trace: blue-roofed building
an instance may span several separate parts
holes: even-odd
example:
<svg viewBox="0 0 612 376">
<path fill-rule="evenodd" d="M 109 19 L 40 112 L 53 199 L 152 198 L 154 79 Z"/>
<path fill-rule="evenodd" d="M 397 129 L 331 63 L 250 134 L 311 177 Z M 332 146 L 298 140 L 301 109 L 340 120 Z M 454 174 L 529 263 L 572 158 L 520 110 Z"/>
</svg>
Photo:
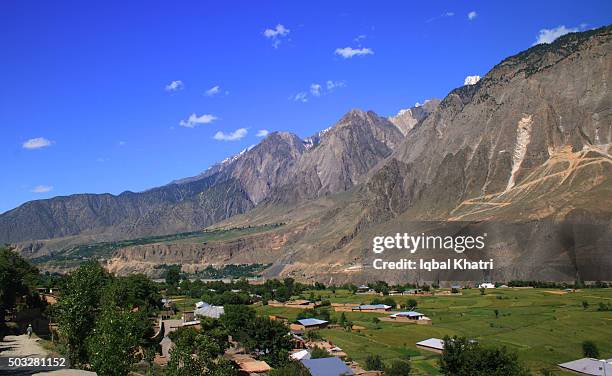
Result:
<svg viewBox="0 0 612 376">
<path fill-rule="evenodd" d="M 334 357 L 329 358 L 309 359 L 300 361 L 308 370 L 312 376 L 333 376 L 350 375 L 354 375 L 354 373 L 343 361 L 338 358 Z"/>
<path fill-rule="evenodd" d="M 297 320 L 298 324 L 291 325 L 291 329 L 304 330 L 306 331 L 311 330 L 323 328 L 327 326 L 328 325 L 328 321 L 316 319 L 317 318 L 309 318 L 305 319 Z"/>
<path fill-rule="evenodd" d="M 368 305 L 363 305 L 357 306 L 352 308 L 353 311 L 357 311 L 376 312 L 382 312 L 387 311 L 392 308 L 391 306 L 383 304 L 366 304 Z"/>
</svg>

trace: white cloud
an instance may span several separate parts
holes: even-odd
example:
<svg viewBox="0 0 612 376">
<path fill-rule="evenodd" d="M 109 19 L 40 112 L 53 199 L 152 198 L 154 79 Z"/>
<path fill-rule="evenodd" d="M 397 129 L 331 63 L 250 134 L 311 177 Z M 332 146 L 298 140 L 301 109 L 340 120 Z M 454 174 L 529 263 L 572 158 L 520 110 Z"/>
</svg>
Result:
<svg viewBox="0 0 612 376">
<path fill-rule="evenodd" d="M 107 162 L 111 160 L 108 158 L 107 158 L 100 157 L 96 159 L 96 162 L 101 163 Z"/>
<path fill-rule="evenodd" d="M 286 35 L 290 33 L 290 30 L 286 28 L 281 24 L 277 24 L 275 28 L 273 29 L 267 29 L 264 31 L 264 35 L 268 38 L 275 38 L 280 36 L 281 37 Z"/>
<path fill-rule="evenodd" d="M 125 146 L 127 143 L 124 141 L 119 141 L 118 144 L 120 146 Z"/>
<path fill-rule="evenodd" d="M 346 86 L 345 81 L 339 81 L 327 80 L 324 85 L 317 83 L 312 83 L 310 86 L 308 91 L 303 91 L 289 97 L 293 101 L 305 103 L 308 102 L 311 97 L 320 97 L 332 93 L 336 88 L 340 88 Z"/>
<path fill-rule="evenodd" d="M 448 11 L 443 13 L 438 16 L 431 18 L 425 21 L 428 22 L 432 22 L 439 19 L 447 17 L 452 17 L 456 14 L 453 12 Z"/>
<path fill-rule="evenodd" d="M 478 15 L 476 11 L 472 11 L 470 12 L 469 12 L 467 16 L 470 21 L 475 19 Z"/>
<path fill-rule="evenodd" d="M 269 133 L 269 131 L 265 129 L 261 129 L 263 130 L 259 130 L 256 135 L 258 137 L 266 137 Z"/>
<path fill-rule="evenodd" d="M 305 92 L 301 92 L 297 94 L 296 94 L 293 99 L 295 101 L 303 102 L 304 103 L 308 101 L 308 94 Z"/>
<path fill-rule="evenodd" d="M 217 85 L 207 90 L 205 93 L 208 96 L 213 96 L 219 93 L 220 91 L 220 87 Z"/>
<path fill-rule="evenodd" d="M 212 137 L 216 140 L 225 141 L 236 141 L 241 139 L 246 136 L 248 132 L 246 128 L 241 128 L 229 133 L 225 133 L 221 131 L 219 131 Z"/>
<path fill-rule="evenodd" d="M 538 34 L 536 41 L 533 45 L 545 43 L 551 43 L 559 37 L 569 33 L 579 31 L 579 28 L 566 28 L 563 24 L 557 27 L 552 29 L 541 29 Z"/>
<path fill-rule="evenodd" d="M 467 76 L 464 81 L 464 85 L 473 85 L 477 83 L 481 78 L 479 75 L 475 75 L 471 76 Z"/>
<path fill-rule="evenodd" d="M 36 193 L 46 193 L 51 191 L 52 189 L 53 191 L 53 186 L 42 185 L 38 185 L 31 190 L 31 192 Z"/>
<path fill-rule="evenodd" d="M 345 47 L 343 48 L 337 48 L 334 53 L 337 55 L 341 56 L 346 59 L 356 56 L 373 55 L 374 53 L 373 49 L 363 47 L 361 48 L 357 48 Z"/>
<path fill-rule="evenodd" d="M 272 44 L 274 48 L 278 48 L 281 42 L 281 39 L 287 36 L 290 32 L 291 31 L 281 24 L 277 24 L 275 28 L 271 29 L 266 29 L 263 33 L 263 34 L 266 38 L 271 39 L 273 40 L 273 44 Z"/>
<path fill-rule="evenodd" d="M 180 80 L 176 80 L 171 82 L 165 86 L 165 90 L 169 92 L 173 92 L 181 90 L 184 88 L 184 85 L 182 81 Z"/>
<path fill-rule="evenodd" d="M 327 90 L 330 91 L 335 90 L 333 89 L 338 88 L 346 86 L 346 83 L 343 81 L 336 81 L 328 80 L 326 83 Z"/>
<path fill-rule="evenodd" d="M 312 96 L 317 96 L 317 97 L 321 95 L 321 85 L 316 83 L 314 83 L 310 85 L 310 92 Z"/>
<path fill-rule="evenodd" d="M 194 113 L 192 113 L 187 120 L 181 120 L 178 125 L 189 128 L 193 128 L 197 125 L 202 124 L 207 124 L 213 122 L 213 121 L 219 119 L 215 116 L 210 114 L 204 114 L 200 116 L 198 116 Z"/>
<path fill-rule="evenodd" d="M 53 142 L 43 137 L 36 137 L 38 138 L 33 138 L 26 141 L 22 144 L 23 148 L 32 150 L 33 149 L 37 149 L 46 147 L 50 146 Z"/>
</svg>

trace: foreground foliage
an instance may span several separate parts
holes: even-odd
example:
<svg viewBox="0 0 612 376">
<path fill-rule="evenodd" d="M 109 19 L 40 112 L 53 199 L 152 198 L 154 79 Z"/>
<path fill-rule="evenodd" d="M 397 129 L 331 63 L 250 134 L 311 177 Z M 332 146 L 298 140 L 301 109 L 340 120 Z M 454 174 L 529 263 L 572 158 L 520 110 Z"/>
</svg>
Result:
<svg viewBox="0 0 612 376">
<path fill-rule="evenodd" d="M 444 348 L 440 362 L 440 367 L 441 371 L 444 375 L 461 376 L 525 376 L 531 374 L 518 362 L 517 354 L 508 352 L 506 348 L 492 349 L 481 347 L 478 343 L 468 340 L 464 337 L 457 337 L 449 338 L 448 336 L 444 338 Z"/>
</svg>

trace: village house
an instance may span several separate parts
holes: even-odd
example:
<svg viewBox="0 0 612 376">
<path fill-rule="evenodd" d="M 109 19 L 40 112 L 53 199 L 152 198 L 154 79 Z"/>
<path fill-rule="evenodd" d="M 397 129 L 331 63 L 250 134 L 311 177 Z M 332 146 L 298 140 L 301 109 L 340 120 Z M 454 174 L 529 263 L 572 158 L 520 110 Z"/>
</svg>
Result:
<svg viewBox="0 0 612 376">
<path fill-rule="evenodd" d="M 479 285 L 478 288 L 491 289 L 495 288 L 495 285 L 492 283 L 483 283 Z"/>
<path fill-rule="evenodd" d="M 370 288 L 369 286 L 365 285 L 361 285 L 357 287 L 357 292 L 360 293 L 364 293 L 371 289 Z"/>
<path fill-rule="evenodd" d="M 415 311 L 405 311 L 401 312 L 395 313 L 389 316 L 386 321 L 405 322 L 414 323 L 422 325 L 432 325 L 432 320 L 423 314 Z"/>
<path fill-rule="evenodd" d="M 418 295 L 423 293 L 423 290 L 419 289 L 408 289 L 410 290 L 405 290 L 403 293 L 403 295 Z"/>
<path fill-rule="evenodd" d="M 562 370 L 585 375 L 602 376 L 612 375 L 612 359 L 602 360 L 591 358 L 584 358 L 576 360 L 559 364 L 558 365 Z"/>
<path fill-rule="evenodd" d="M 311 358 L 311 354 L 308 350 L 302 349 L 303 350 L 298 350 L 292 353 L 290 356 L 291 359 L 299 361 L 309 359 Z"/>
<path fill-rule="evenodd" d="M 300 361 L 308 370 L 312 376 L 350 376 L 355 374 L 341 359 L 334 357 L 329 358 L 307 359 Z"/>
<path fill-rule="evenodd" d="M 390 310 L 392 307 L 388 305 L 382 304 L 369 304 L 365 305 L 360 305 L 352 308 L 353 311 L 368 312 L 384 312 Z"/>
<path fill-rule="evenodd" d="M 291 324 L 289 328 L 293 331 L 306 331 L 315 330 L 327 327 L 329 323 L 328 321 L 311 318 L 304 319 L 298 320 L 296 324 Z"/>
<path fill-rule="evenodd" d="M 272 369 L 265 361 L 261 361 L 254 359 L 251 355 L 240 353 L 226 353 L 226 356 L 230 358 L 238 367 L 241 372 L 240 374 L 245 374 L 251 376 L 262 375 L 268 372 Z"/>
<path fill-rule="evenodd" d="M 424 350 L 431 351 L 437 353 L 442 353 L 444 348 L 444 341 L 440 339 L 436 338 L 430 338 L 416 343 L 416 347 Z"/>
<path fill-rule="evenodd" d="M 194 317 L 206 317 L 218 319 L 224 312 L 224 306 L 214 306 L 204 302 L 200 301 L 200 302 L 196 303 L 196 309 L 194 312 Z"/>
</svg>

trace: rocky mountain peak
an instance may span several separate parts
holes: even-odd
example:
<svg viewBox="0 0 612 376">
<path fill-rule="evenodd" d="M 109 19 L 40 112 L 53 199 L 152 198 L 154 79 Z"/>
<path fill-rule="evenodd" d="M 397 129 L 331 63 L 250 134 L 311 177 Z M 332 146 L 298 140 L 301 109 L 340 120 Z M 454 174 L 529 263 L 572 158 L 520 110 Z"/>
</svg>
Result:
<svg viewBox="0 0 612 376">
<path fill-rule="evenodd" d="M 425 100 L 423 104 L 417 103 L 413 107 L 401 110 L 394 116 L 389 117 L 388 120 L 393 124 L 405 135 L 419 122 L 423 120 L 436 109 L 440 102 L 440 100 L 434 98 L 432 99 Z"/>
</svg>

